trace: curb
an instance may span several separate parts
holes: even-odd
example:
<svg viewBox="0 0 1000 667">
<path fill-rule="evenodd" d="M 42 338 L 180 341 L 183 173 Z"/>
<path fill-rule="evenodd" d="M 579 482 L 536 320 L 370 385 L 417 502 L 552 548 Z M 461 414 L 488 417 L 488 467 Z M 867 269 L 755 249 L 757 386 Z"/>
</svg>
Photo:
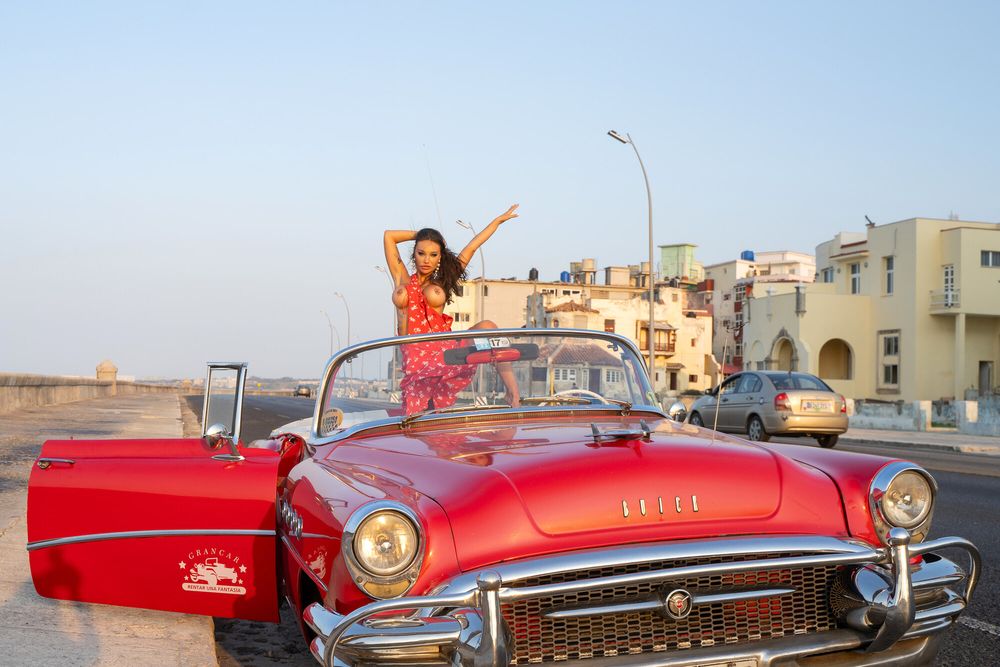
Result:
<svg viewBox="0 0 1000 667">
<path fill-rule="evenodd" d="M 944 451 L 971 454 L 979 454 L 995 456 L 1000 456 L 1000 447 L 994 447 L 975 445 L 916 443 L 912 442 L 905 442 L 858 437 L 852 437 L 841 435 L 840 442 L 877 445 L 899 446 L 927 451 Z"/>
</svg>

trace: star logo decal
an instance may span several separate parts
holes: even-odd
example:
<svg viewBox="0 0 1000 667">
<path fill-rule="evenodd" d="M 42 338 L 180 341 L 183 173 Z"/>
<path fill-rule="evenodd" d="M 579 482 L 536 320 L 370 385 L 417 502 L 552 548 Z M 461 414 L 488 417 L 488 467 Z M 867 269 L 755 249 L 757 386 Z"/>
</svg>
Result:
<svg viewBox="0 0 1000 667">
<path fill-rule="evenodd" d="M 186 565 L 187 564 L 183 561 L 182 561 L 178 563 L 180 569 L 184 569 Z"/>
<path fill-rule="evenodd" d="M 247 568 L 245 565 L 241 565 L 239 569 L 241 573 L 241 574 L 245 574 L 247 570 Z"/>
</svg>

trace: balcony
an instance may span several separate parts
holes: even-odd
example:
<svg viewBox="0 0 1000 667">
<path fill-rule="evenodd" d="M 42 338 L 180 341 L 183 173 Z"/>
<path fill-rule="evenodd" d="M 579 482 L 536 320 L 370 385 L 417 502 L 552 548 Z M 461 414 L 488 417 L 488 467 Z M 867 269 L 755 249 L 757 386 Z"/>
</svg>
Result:
<svg viewBox="0 0 1000 667">
<path fill-rule="evenodd" d="M 957 314 L 960 309 L 961 304 L 960 297 L 960 291 L 956 289 L 954 290 L 935 290 L 930 292 L 930 314 Z"/>
</svg>

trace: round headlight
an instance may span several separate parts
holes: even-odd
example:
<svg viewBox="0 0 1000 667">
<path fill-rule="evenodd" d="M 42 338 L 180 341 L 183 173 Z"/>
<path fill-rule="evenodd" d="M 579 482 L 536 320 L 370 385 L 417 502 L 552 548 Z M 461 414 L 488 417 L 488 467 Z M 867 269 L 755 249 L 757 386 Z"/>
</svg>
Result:
<svg viewBox="0 0 1000 667">
<path fill-rule="evenodd" d="M 355 555 L 360 565 L 375 576 L 386 577 L 394 575 L 406 570 L 416 557 L 418 546 L 418 535 L 415 527 L 410 520 L 401 514 L 391 511 L 381 511 L 374 513 L 362 521 L 355 533 L 353 545 Z"/>
<path fill-rule="evenodd" d="M 927 517 L 931 510 L 933 501 L 933 492 L 930 482 L 921 474 L 912 470 L 906 470 L 895 476 L 882 496 L 880 502 L 882 513 L 886 520 L 894 526 L 905 528 L 912 528 L 921 524 Z"/>
</svg>

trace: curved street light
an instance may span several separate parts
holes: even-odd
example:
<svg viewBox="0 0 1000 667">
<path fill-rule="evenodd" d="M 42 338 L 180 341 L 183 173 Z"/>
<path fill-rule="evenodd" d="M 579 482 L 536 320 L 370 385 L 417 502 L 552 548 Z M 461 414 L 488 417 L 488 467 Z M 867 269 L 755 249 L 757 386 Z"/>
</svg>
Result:
<svg viewBox="0 0 1000 667">
<path fill-rule="evenodd" d="M 623 136 L 615 130 L 610 130 L 607 134 L 621 143 L 631 145 L 638 159 L 646 187 L 648 210 L 648 242 L 649 250 L 648 285 L 649 314 L 648 347 L 650 370 L 655 389 L 655 378 L 654 315 L 654 285 L 653 274 L 654 260 L 652 204 L 651 193 L 647 173 L 636 146 L 628 133 Z"/>
<path fill-rule="evenodd" d="M 351 322 L 350 311 L 348 303 L 346 299 L 342 293 L 338 292 L 334 292 L 334 296 L 338 297 L 343 301 L 347 315 L 347 342 L 348 348 L 351 344 Z"/>
<path fill-rule="evenodd" d="M 479 312 L 478 321 L 485 321 L 485 261 L 481 245 L 478 251 L 481 262 L 481 269 L 482 273 L 479 294 Z M 473 225 L 458 218 L 455 223 L 459 226 L 470 231 L 474 238 L 477 233 Z"/>
<path fill-rule="evenodd" d="M 338 350 L 341 346 L 339 333 L 334 326 L 330 317 L 325 310 L 319 311 L 326 317 L 328 324 L 330 332 L 330 355 L 332 358 L 334 349 L 333 346 L 334 334 L 336 331 Z"/>
</svg>

